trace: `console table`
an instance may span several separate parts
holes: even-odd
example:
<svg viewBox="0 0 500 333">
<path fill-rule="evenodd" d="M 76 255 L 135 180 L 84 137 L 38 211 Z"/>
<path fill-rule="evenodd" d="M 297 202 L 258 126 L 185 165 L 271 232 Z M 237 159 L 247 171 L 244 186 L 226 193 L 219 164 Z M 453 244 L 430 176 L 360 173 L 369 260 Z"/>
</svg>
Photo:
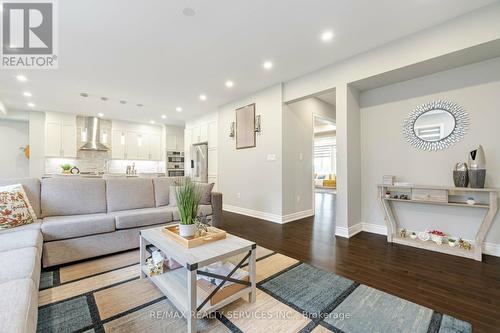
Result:
<svg viewBox="0 0 500 333">
<path fill-rule="evenodd" d="M 405 186 L 383 185 L 378 185 L 379 193 L 379 197 L 385 216 L 385 220 L 387 228 L 387 238 L 388 242 L 396 243 L 468 258 L 482 261 L 482 245 L 485 237 L 492 224 L 497 212 L 497 195 L 498 189 L 490 188 L 484 188 L 480 189 L 472 188 L 444 187 L 419 185 Z M 473 209 L 485 209 L 486 213 L 472 244 L 472 249 L 468 250 L 457 247 L 451 247 L 446 244 L 439 245 L 431 241 L 424 241 L 407 237 L 401 237 L 398 232 L 398 223 L 393 212 L 394 206 L 390 202 L 396 202 L 442 205 L 461 207 L 467 207 Z M 404 193 L 406 198 L 385 198 L 386 192 L 395 193 Z M 474 205 L 467 204 L 463 197 L 481 197 Z"/>
</svg>

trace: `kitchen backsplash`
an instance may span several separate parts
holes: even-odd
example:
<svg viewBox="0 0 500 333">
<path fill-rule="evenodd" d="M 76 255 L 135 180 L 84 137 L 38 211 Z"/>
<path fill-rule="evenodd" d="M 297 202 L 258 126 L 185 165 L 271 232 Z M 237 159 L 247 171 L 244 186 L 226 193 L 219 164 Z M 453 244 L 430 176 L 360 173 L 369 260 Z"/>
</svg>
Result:
<svg viewBox="0 0 500 333">
<path fill-rule="evenodd" d="M 157 161 L 143 161 L 121 160 L 108 160 L 106 152 L 88 151 L 79 151 L 77 159 L 55 158 L 46 158 L 45 165 L 45 173 L 50 174 L 62 172 L 60 166 L 67 163 L 76 166 L 80 169 L 80 172 L 93 172 L 116 173 L 125 173 L 127 165 L 131 165 L 135 162 L 135 167 L 138 173 L 146 173 L 165 172 L 165 163 Z"/>
</svg>

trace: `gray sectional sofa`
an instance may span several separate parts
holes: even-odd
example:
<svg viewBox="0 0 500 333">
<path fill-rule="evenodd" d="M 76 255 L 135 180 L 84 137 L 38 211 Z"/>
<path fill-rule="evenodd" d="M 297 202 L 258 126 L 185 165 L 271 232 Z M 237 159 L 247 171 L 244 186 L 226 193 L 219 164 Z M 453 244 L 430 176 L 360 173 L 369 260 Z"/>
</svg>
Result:
<svg viewBox="0 0 500 333">
<path fill-rule="evenodd" d="M 0 332 L 36 332 L 38 294 L 41 266 L 48 267 L 135 248 L 139 247 L 139 230 L 176 223 L 180 220 L 177 207 L 168 204 L 170 187 L 178 178 L 162 178 L 102 179 L 78 178 L 16 179 L 8 179 L 0 180 L 0 186 L 22 183 L 38 218 L 37 223 L 0 231 L 0 301 Z M 212 217 L 212 223 L 216 224 L 220 220 L 222 211 L 222 194 L 212 192 L 210 205 L 200 205 L 199 213 Z"/>
</svg>

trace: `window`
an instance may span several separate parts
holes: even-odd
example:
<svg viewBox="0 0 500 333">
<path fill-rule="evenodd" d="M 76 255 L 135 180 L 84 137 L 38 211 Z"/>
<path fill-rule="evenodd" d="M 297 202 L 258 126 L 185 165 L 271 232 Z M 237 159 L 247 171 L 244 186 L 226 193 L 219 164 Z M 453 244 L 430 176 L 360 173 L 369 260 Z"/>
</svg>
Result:
<svg viewBox="0 0 500 333">
<path fill-rule="evenodd" d="M 327 175 L 336 173 L 336 145 L 330 140 L 319 140 L 315 142 L 314 153 L 314 173 L 320 175 Z"/>
</svg>

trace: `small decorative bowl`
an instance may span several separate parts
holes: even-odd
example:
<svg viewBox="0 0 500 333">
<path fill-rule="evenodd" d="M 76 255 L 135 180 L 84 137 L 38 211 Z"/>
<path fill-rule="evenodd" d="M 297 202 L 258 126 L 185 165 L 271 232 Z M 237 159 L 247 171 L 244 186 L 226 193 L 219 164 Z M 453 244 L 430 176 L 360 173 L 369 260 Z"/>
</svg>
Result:
<svg viewBox="0 0 500 333">
<path fill-rule="evenodd" d="M 430 236 L 428 232 L 419 232 L 417 235 L 420 240 L 424 241 L 428 241 L 430 238 Z"/>
<path fill-rule="evenodd" d="M 443 236 L 431 234 L 430 236 L 432 241 L 439 245 L 440 245 L 443 243 L 443 239 L 444 237 Z"/>
<path fill-rule="evenodd" d="M 450 247 L 455 247 L 457 242 L 456 241 L 452 241 L 450 240 L 449 239 L 448 244 Z"/>
<path fill-rule="evenodd" d="M 413 233 L 411 233 L 410 236 L 411 239 L 417 239 L 417 234 Z"/>
<path fill-rule="evenodd" d="M 469 199 L 465 202 L 469 205 L 475 205 L 475 203 L 476 203 L 474 199 Z"/>
</svg>

